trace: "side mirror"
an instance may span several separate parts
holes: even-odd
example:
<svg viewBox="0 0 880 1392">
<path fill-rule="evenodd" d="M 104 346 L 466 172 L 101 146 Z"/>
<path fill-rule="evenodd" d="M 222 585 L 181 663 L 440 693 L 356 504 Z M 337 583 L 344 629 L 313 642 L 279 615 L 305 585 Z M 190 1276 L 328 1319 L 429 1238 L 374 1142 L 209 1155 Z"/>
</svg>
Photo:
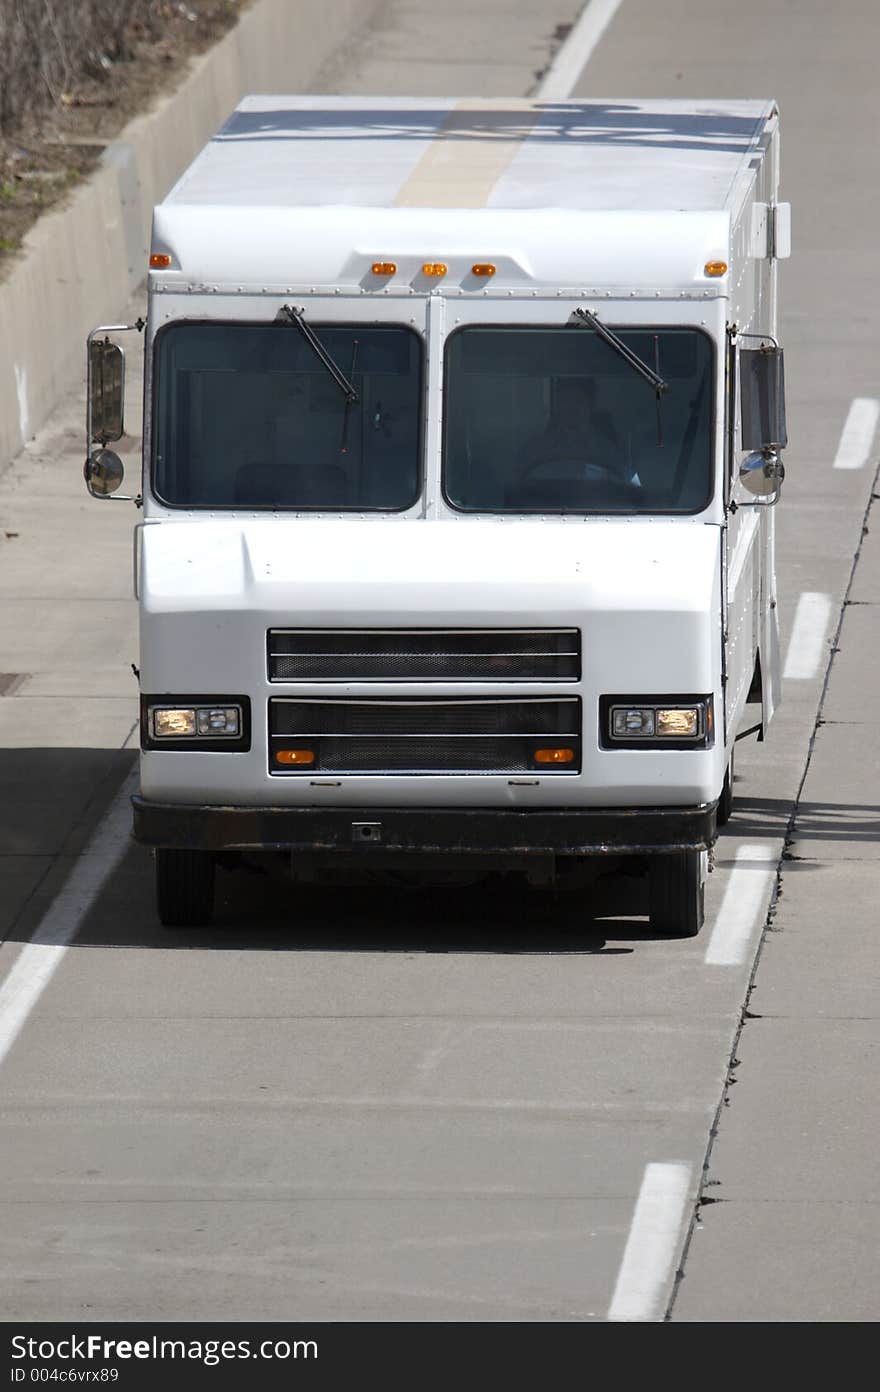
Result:
<svg viewBox="0 0 880 1392">
<path fill-rule="evenodd" d="M 748 451 L 777 451 L 787 445 L 784 381 L 784 351 L 775 344 L 754 350 L 740 350 L 740 376 L 742 431 L 742 449 Z"/>
<path fill-rule="evenodd" d="M 121 347 L 106 338 L 91 338 L 88 344 L 88 374 L 89 432 L 90 442 L 98 442 L 103 445 L 121 439 L 124 429 L 124 401 L 125 367 L 124 353 Z"/>
<path fill-rule="evenodd" d="M 124 472 L 122 461 L 116 453 L 106 448 L 109 442 L 120 440 L 124 432 L 125 357 L 122 348 L 108 335 L 143 330 L 147 321 L 139 317 L 133 324 L 107 324 L 94 328 L 87 337 L 86 456 L 84 475 L 88 490 L 93 497 L 134 502 L 138 507 L 143 503 L 140 496 L 118 494 Z"/>
<path fill-rule="evenodd" d="M 768 499 L 773 502 L 777 500 L 785 474 L 784 465 L 775 452 L 770 449 L 765 452 L 755 452 L 748 455 L 741 464 L 739 474 L 740 481 L 745 489 L 756 498 Z"/>
<path fill-rule="evenodd" d="M 84 476 L 88 489 L 93 496 L 106 497 L 116 492 L 122 484 L 124 473 L 124 467 L 121 459 L 116 453 L 105 448 L 91 452 L 86 462 L 84 469 Z"/>
</svg>

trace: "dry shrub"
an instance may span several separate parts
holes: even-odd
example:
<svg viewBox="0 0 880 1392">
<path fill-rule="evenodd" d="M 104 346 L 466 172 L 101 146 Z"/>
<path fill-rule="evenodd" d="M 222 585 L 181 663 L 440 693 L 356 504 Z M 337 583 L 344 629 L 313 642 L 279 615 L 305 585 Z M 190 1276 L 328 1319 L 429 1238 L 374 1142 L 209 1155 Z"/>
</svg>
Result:
<svg viewBox="0 0 880 1392">
<path fill-rule="evenodd" d="M 199 0 L 190 0 L 190 5 L 164 0 L 0 0 L 0 134 L 8 135 L 70 97 L 84 80 L 99 81 L 113 70 L 115 64 L 128 60 L 132 42 L 158 33 L 169 12 L 196 11 Z"/>
</svg>

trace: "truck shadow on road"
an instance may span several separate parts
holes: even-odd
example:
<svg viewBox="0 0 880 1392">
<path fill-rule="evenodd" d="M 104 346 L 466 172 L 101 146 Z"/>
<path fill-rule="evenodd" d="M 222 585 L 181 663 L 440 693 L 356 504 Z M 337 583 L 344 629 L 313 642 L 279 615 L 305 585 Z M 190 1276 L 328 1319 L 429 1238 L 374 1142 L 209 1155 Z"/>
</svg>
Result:
<svg viewBox="0 0 880 1392">
<path fill-rule="evenodd" d="M 622 872 L 587 890 L 559 892 L 528 887 L 522 879 L 488 880 L 463 888 L 392 885 L 306 887 L 239 870 L 219 872 L 216 919 L 208 928 L 164 930 L 156 917 L 151 854 L 132 843 L 80 920 L 74 940 L 78 946 L 264 951 L 309 951 L 540 954 L 627 954 L 660 937 L 648 927 L 645 878 Z M 32 939 L 78 863 L 132 761 L 128 750 L 8 750 L 0 762 L 0 785 L 7 799 L 0 853 L 2 883 L 0 935 L 17 942 Z M 860 855 L 880 841 L 880 805 L 805 802 L 800 805 L 786 859 L 806 871 L 833 848 L 848 844 Z M 738 792 L 732 817 L 715 850 L 720 869 L 731 858 L 738 842 L 785 837 L 793 805 L 788 799 L 752 798 Z M 57 928 L 57 941 L 67 941 L 63 914 Z M 707 906 L 715 888 L 711 878 Z"/>
<path fill-rule="evenodd" d="M 792 834 L 793 843 L 801 845 L 800 854 L 810 857 L 813 843 L 877 843 L 880 838 L 880 805 L 837 803 L 820 803 L 803 801 L 798 806 Z M 750 798 L 736 796 L 733 817 L 722 835 L 722 842 L 732 837 L 757 840 L 770 837 L 784 837 L 787 832 L 793 804 L 787 799 Z"/>
<path fill-rule="evenodd" d="M 75 939 L 77 946 L 276 951 L 545 954 L 630 953 L 633 940 L 649 932 L 637 880 L 622 879 L 589 895 L 533 889 L 514 879 L 485 880 L 466 887 L 390 884 L 304 886 L 241 869 L 218 872 L 214 922 L 208 927 L 164 930 L 155 914 L 151 856 L 141 847 L 132 847 L 81 923 Z"/>
</svg>

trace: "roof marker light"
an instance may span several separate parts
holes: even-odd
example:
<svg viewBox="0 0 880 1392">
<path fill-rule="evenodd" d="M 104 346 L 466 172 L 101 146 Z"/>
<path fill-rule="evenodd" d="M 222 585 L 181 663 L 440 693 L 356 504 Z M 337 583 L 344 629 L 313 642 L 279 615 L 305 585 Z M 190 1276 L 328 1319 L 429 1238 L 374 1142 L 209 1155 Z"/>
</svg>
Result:
<svg viewBox="0 0 880 1392">
<path fill-rule="evenodd" d="M 472 273 L 478 277 L 492 277 L 496 272 L 496 265 L 489 263 L 477 263 L 472 266 Z"/>
<path fill-rule="evenodd" d="M 380 276 L 393 276 L 397 270 L 397 264 L 391 261 L 377 261 L 372 264 L 371 269 L 373 275 Z"/>
<path fill-rule="evenodd" d="M 423 274 L 430 277 L 441 277 L 446 275 L 448 268 L 446 264 L 441 262 L 424 263 L 421 268 Z"/>
<path fill-rule="evenodd" d="M 166 269 L 170 267 L 172 259 L 169 253 L 151 253 L 149 260 L 149 265 L 151 269 Z"/>
<path fill-rule="evenodd" d="M 728 263 L 720 261 L 710 261 L 705 264 L 704 269 L 705 275 L 709 277 L 719 277 L 723 276 L 727 273 L 728 267 Z"/>
</svg>

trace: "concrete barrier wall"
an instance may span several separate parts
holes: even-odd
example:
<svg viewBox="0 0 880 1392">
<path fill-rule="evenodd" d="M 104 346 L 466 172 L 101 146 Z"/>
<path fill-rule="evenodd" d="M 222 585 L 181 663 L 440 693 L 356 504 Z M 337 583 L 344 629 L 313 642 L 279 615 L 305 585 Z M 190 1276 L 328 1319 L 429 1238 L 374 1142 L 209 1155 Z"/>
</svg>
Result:
<svg viewBox="0 0 880 1392">
<path fill-rule="evenodd" d="M 322 65 L 349 34 L 369 21 L 380 0 L 257 0 L 214 48 L 197 58 L 178 88 L 148 113 L 135 119 L 108 148 L 98 169 L 60 210 L 43 216 L 27 236 L 20 260 L 0 287 L 0 471 L 17 454 L 83 369 L 85 336 L 92 326 L 115 319 L 145 275 L 152 210 L 244 94 L 251 92 L 293 93 L 307 90 Z"/>
</svg>

